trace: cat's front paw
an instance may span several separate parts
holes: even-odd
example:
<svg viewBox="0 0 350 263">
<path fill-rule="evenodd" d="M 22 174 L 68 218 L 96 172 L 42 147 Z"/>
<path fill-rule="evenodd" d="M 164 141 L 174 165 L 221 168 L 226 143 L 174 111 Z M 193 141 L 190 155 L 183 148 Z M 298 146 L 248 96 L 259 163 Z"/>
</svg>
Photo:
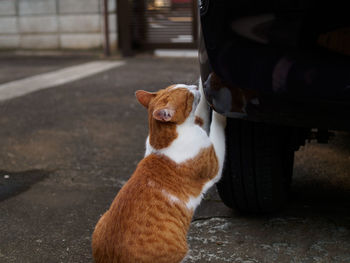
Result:
<svg viewBox="0 0 350 263">
<path fill-rule="evenodd" d="M 210 111 L 210 109 L 205 97 L 205 95 L 203 89 L 202 81 L 203 80 L 199 79 L 199 88 L 201 95 L 200 101 L 195 112 L 196 119 L 196 123 L 200 126 L 208 133 L 209 131 Z"/>
<path fill-rule="evenodd" d="M 227 119 L 227 117 L 223 115 L 218 113 L 213 110 L 213 114 L 212 116 L 213 120 L 212 121 L 216 123 L 221 127 L 226 127 Z"/>
</svg>

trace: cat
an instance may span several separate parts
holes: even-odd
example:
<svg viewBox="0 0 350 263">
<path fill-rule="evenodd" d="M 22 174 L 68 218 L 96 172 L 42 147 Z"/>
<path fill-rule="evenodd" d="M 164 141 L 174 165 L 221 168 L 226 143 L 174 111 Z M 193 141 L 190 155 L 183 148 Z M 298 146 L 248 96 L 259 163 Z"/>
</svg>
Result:
<svg viewBox="0 0 350 263">
<path fill-rule="evenodd" d="M 225 155 L 225 134 L 226 118 L 213 111 L 209 137 L 205 130 L 208 126 L 209 119 L 208 107 L 203 97 L 197 86 L 191 85 L 177 84 L 154 93 L 140 90 L 136 92 L 137 99 L 148 110 L 149 118 L 149 135 L 146 141 L 146 153 L 131 177 L 119 192 L 108 210 L 100 219 L 95 228 L 92 239 L 93 256 L 96 263 L 175 263 L 182 262 L 188 252 L 186 236 L 195 209 L 199 204 L 204 193 L 220 179 Z M 196 113 L 196 106 L 200 104 Z"/>
</svg>

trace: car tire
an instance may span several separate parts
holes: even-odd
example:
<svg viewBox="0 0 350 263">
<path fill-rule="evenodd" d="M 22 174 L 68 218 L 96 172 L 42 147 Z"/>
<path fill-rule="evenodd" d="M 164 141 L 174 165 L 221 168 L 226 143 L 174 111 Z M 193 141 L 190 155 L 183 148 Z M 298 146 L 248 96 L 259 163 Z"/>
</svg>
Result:
<svg viewBox="0 0 350 263">
<path fill-rule="evenodd" d="M 242 212 L 255 213 L 266 213 L 275 211 L 280 209 L 287 200 L 293 172 L 294 150 L 291 146 L 292 131 L 289 127 L 260 123 L 251 122 L 243 120 L 228 118 L 226 130 L 226 155 L 222 179 L 218 182 L 217 187 L 220 197 L 227 206 L 238 210 Z"/>
</svg>

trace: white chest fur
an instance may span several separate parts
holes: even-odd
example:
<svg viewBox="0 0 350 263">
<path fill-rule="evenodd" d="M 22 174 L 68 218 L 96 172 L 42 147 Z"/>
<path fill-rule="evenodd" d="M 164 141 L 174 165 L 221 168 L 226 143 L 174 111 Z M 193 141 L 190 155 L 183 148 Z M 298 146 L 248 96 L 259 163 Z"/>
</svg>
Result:
<svg viewBox="0 0 350 263">
<path fill-rule="evenodd" d="M 149 142 L 149 138 L 147 138 L 146 145 L 146 150 L 145 157 L 151 153 L 163 154 L 178 164 L 193 158 L 198 155 L 201 150 L 210 146 L 211 142 L 205 131 L 197 125 L 193 124 L 193 120 L 188 120 L 177 127 L 177 132 L 178 136 L 168 147 L 158 150 L 154 149 Z"/>
</svg>

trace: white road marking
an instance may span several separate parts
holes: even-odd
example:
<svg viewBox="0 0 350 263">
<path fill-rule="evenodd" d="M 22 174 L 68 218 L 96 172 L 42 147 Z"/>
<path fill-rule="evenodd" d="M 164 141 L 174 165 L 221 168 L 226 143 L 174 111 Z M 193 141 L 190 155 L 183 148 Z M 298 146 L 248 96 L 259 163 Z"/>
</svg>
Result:
<svg viewBox="0 0 350 263">
<path fill-rule="evenodd" d="M 25 95 L 39 90 L 51 88 L 84 78 L 110 69 L 124 65 L 126 63 L 123 61 L 95 61 L 91 62 L 82 64 L 68 67 L 51 72 L 45 73 L 14 81 L 5 83 L 0 85 L 0 101 L 8 100 L 17 97 Z"/>
<path fill-rule="evenodd" d="M 154 55 L 158 57 L 184 57 L 197 58 L 198 56 L 198 51 L 196 50 L 175 50 L 161 49 L 157 49 L 154 51 Z"/>
</svg>

